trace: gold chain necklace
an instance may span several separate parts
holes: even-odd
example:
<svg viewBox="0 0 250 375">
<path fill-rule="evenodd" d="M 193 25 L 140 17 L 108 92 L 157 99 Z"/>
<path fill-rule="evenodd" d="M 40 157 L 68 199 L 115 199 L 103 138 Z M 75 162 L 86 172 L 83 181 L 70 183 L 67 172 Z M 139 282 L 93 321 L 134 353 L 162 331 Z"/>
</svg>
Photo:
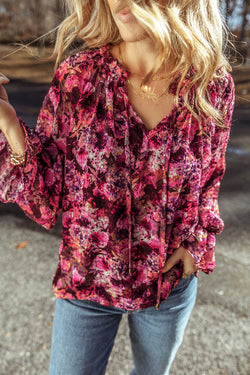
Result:
<svg viewBox="0 0 250 375">
<path fill-rule="evenodd" d="M 155 101 L 159 99 L 167 92 L 168 88 L 168 87 L 164 89 L 164 91 L 159 95 L 157 95 L 153 93 L 148 94 L 142 91 L 137 89 L 128 77 L 127 81 L 128 85 L 129 83 L 131 87 L 135 93 L 145 99 L 151 100 Z M 119 43 L 118 47 L 119 53 L 119 58 L 122 65 L 127 69 L 127 67 L 123 60 L 121 48 Z M 156 81 L 162 80 L 168 78 L 165 76 L 159 76 L 161 77 L 156 77 L 151 80 Z M 142 78 L 142 81 L 145 77 L 135 73 L 129 73 L 140 77 Z"/>
<path fill-rule="evenodd" d="M 130 84 L 131 87 L 135 93 L 145 99 L 151 100 L 155 101 L 159 99 L 167 92 L 168 88 L 168 87 L 164 89 L 164 90 L 160 95 L 156 95 L 155 93 L 148 94 L 140 90 L 140 91 L 138 90 L 130 80 L 131 79 L 127 79 L 127 83 Z"/>
</svg>

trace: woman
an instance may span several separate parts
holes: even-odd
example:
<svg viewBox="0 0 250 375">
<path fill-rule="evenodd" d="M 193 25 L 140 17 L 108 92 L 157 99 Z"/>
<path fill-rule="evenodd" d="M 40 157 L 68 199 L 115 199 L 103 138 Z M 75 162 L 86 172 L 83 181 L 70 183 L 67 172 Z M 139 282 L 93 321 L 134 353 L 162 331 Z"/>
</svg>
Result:
<svg viewBox="0 0 250 375">
<path fill-rule="evenodd" d="M 122 314 L 127 313 L 134 364 L 133 375 L 167 375 L 181 341 L 186 325 L 195 302 L 198 270 L 210 273 L 215 266 L 214 253 L 215 237 L 224 227 L 218 211 L 218 191 L 225 168 L 225 155 L 234 103 L 234 85 L 229 73 L 230 67 L 222 52 L 223 38 L 223 25 L 216 0 L 199 0 L 195 2 L 186 0 L 133 1 L 115 0 L 88 0 L 68 2 L 70 14 L 60 27 L 54 53 L 59 62 L 63 52 L 76 37 L 83 39 L 88 48 L 66 59 L 58 68 L 43 104 L 35 131 L 31 130 L 17 115 L 8 102 L 6 91 L 1 87 L 0 122 L 0 194 L 2 202 L 17 202 L 27 215 L 46 228 L 50 229 L 62 211 L 63 238 L 59 253 L 59 261 L 53 282 L 54 291 L 57 298 L 53 330 L 50 375 L 97 375 L 104 374 Z M 1 74 L 1 85 L 8 83 L 8 79 Z"/>
</svg>

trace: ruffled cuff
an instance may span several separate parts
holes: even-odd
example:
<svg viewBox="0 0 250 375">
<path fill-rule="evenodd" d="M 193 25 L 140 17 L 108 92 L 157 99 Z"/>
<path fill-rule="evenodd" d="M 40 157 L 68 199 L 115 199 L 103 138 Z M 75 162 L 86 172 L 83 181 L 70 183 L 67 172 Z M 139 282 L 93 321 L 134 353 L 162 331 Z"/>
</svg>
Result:
<svg viewBox="0 0 250 375">
<path fill-rule="evenodd" d="M 30 174 L 35 175 L 34 167 L 35 163 L 35 156 L 40 153 L 42 148 L 41 143 L 38 137 L 33 129 L 30 129 L 19 117 L 19 122 L 23 129 L 25 134 L 25 160 L 24 164 L 14 166 L 10 161 L 10 152 L 8 143 L 6 138 L 0 130 L 0 200 L 5 203 L 11 202 L 15 202 L 19 194 L 23 192 L 25 188 L 25 181 L 30 178 Z"/>
<path fill-rule="evenodd" d="M 205 229 L 209 232 L 216 234 L 221 234 L 224 228 L 224 222 L 221 218 L 219 214 L 219 210 L 217 208 L 217 212 L 216 214 L 215 209 L 211 210 L 211 208 L 200 208 L 199 211 L 199 223 L 201 227 Z M 199 238 L 199 233 L 198 236 Z"/>
<path fill-rule="evenodd" d="M 39 138 L 34 129 L 29 128 L 24 122 L 23 120 L 19 118 L 20 125 L 21 125 L 25 134 L 25 162 L 23 166 L 23 169 L 24 173 L 29 173 L 33 167 L 34 162 L 34 158 L 42 151 L 42 147 L 41 142 Z"/>
<path fill-rule="evenodd" d="M 192 233 L 191 233 L 189 237 L 185 239 L 182 243 L 182 247 L 186 249 L 192 256 L 195 262 L 195 263 L 199 265 L 199 269 L 208 274 L 212 272 L 215 267 L 215 245 L 216 241 L 215 234 L 209 232 L 200 225 L 198 225 Z"/>
<path fill-rule="evenodd" d="M 19 166 L 15 166 L 11 164 L 10 159 L 10 155 L 9 146 L 6 138 L 4 134 L 0 130 L 0 200 L 4 203 L 10 202 L 14 202 L 18 194 L 23 190 L 22 177 L 22 168 Z"/>
</svg>

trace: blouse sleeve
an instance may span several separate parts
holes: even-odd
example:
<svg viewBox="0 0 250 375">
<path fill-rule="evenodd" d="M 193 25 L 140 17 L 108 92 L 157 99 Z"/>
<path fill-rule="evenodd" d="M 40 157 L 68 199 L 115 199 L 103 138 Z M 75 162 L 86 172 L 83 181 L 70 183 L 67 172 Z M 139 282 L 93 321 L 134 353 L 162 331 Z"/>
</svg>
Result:
<svg viewBox="0 0 250 375">
<path fill-rule="evenodd" d="M 221 233 L 224 227 L 224 223 L 220 216 L 218 204 L 218 196 L 221 182 L 225 172 L 225 154 L 229 138 L 235 98 L 235 92 L 234 83 L 232 77 L 228 73 L 227 78 L 227 83 L 223 88 L 223 92 L 220 92 L 217 99 L 218 106 L 224 115 L 224 129 L 217 127 L 216 136 L 213 137 L 211 154 L 211 158 L 205 180 L 202 186 L 198 214 L 198 222 L 192 231 L 191 235 L 183 241 L 182 245 L 193 257 L 196 263 L 199 263 L 200 269 L 206 273 L 211 273 L 215 266 L 215 260 L 214 251 L 215 249 L 216 235 Z"/>
<path fill-rule="evenodd" d="M 8 145 L 4 135 L 0 132 L 0 200 L 5 203 L 8 202 L 16 202 L 30 218 L 46 228 L 49 229 L 54 225 L 61 210 L 62 202 L 63 179 L 64 171 L 64 157 L 66 150 L 66 137 L 73 118 L 71 111 L 70 98 L 64 83 L 66 73 L 63 63 L 56 73 L 43 103 L 38 119 L 36 130 L 31 129 L 20 119 L 20 123 L 24 130 L 26 147 L 25 150 L 25 163 L 21 166 L 13 166 L 10 161 Z"/>
</svg>

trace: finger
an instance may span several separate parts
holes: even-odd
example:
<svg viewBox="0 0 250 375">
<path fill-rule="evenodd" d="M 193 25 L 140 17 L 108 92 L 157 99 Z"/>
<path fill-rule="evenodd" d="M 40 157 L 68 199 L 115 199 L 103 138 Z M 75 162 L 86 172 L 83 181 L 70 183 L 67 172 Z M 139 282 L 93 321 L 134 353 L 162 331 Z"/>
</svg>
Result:
<svg viewBox="0 0 250 375">
<path fill-rule="evenodd" d="M 1 87 L 1 82 L 0 85 L 0 99 L 1 99 L 8 102 L 8 95 L 4 87 L 2 85 Z"/>
<path fill-rule="evenodd" d="M 1 71 L 0 73 L 0 77 L 7 79 L 8 79 Z"/>
<path fill-rule="evenodd" d="M 10 81 L 4 74 L 0 73 L 0 88 L 3 89 L 1 86 L 1 85 L 8 84 Z"/>
<path fill-rule="evenodd" d="M 190 276 L 192 274 L 198 271 L 199 267 L 199 265 L 194 263 L 191 268 L 189 264 L 189 267 L 188 265 L 187 267 L 185 263 L 183 263 L 183 271 L 182 278 L 186 278 Z"/>
<path fill-rule="evenodd" d="M 167 272 L 176 264 L 181 260 L 180 256 L 176 250 L 167 260 L 163 268 L 163 273 Z"/>
<path fill-rule="evenodd" d="M 1 99 L 8 102 L 8 95 L 5 89 L 2 85 L 7 84 L 9 83 L 9 79 L 2 73 L 0 73 L 0 99 Z"/>
</svg>

